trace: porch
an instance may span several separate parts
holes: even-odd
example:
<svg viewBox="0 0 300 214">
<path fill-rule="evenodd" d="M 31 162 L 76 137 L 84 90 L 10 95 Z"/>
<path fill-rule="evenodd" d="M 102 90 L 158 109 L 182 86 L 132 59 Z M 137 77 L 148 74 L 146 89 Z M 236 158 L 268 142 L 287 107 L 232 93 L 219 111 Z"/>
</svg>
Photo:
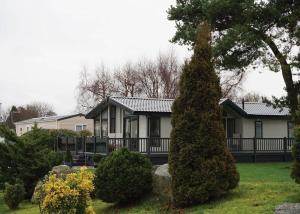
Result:
<svg viewBox="0 0 300 214">
<path fill-rule="evenodd" d="M 149 157 L 153 164 L 159 164 L 166 163 L 168 159 L 168 154 L 170 146 L 170 138 L 112 138 L 90 137 L 83 138 L 65 137 L 58 137 L 54 149 L 57 151 L 65 151 L 70 150 L 73 155 L 83 156 L 85 160 L 85 164 L 89 164 L 91 161 L 94 154 L 107 155 L 114 151 L 124 147 L 128 148 L 131 151 L 139 152 Z M 260 162 L 283 161 L 289 161 L 292 159 L 291 155 L 291 151 L 294 140 L 293 138 L 227 138 L 226 144 L 228 148 L 233 155 L 237 162 Z"/>
</svg>

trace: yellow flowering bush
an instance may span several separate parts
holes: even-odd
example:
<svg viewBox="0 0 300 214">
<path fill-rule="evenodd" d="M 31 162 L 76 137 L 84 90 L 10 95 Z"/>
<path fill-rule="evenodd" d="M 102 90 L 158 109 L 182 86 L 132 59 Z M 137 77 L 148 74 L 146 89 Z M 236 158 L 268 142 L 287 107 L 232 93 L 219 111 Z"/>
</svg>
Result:
<svg viewBox="0 0 300 214">
<path fill-rule="evenodd" d="M 94 177 L 93 173 L 87 170 L 86 167 L 82 167 L 78 172 L 68 174 L 65 179 L 58 178 L 55 174 L 49 176 L 42 186 L 42 193 L 40 197 L 40 209 L 42 213 L 53 214 L 94 214 L 93 208 L 90 205 L 91 201 L 90 194 L 94 189 L 93 182 Z"/>
</svg>

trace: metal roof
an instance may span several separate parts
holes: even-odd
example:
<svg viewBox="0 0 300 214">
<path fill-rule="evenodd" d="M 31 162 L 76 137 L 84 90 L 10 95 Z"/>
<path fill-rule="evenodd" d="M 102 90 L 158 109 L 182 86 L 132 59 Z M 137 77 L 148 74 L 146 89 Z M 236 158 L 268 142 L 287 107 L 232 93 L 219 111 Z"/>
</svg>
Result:
<svg viewBox="0 0 300 214">
<path fill-rule="evenodd" d="M 103 101 L 96 107 L 87 114 L 86 118 L 92 118 L 99 114 L 100 111 L 107 106 L 108 103 L 118 105 L 129 111 L 136 112 L 136 113 L 141 112 L 166 113 L 171 113 L 173 109 L 171 109 L 174 99 L 145 98 L 135 97 L 123 97 L 113 96 L 109 97 Z M 290 116 L 288 107 L 282 109 L 278 108 L 274 108 L 271 106 L 264 103 L 254 102 L 245 102 L 243 107 L 242 103 L 236 103 L 228 99 L 221 99 L 219 103 L 221 105 L 227 105 L 231 107 L 239 113 L 244 116 L 279 116 L 283 117 Z"/>
<path fill-rule="evenodd" d="M 288 116 L 290 115 L 289 110 L 288 108 L 275 108 L 272 106 L 265 103 L 253 102 L 245 102 L 244 105 L 244 110 L 243 108 L 243 104 L 241 103 L 236 103 L 237 106 L 242 109 L 249 115 L 254 115 L 271 116 Z"/>
<path fill-rule="evenodd" d="M 21 121 L 15 122 L 15 124 L 26 124 L 39 123 L 48 122 L 57 121 L 70 118 L 78 116 L 84 116 L 84 114 L 74 114 L 70 115 L 66 115 L 60 116 L 62 115 L 58 116 L 59 115 L 53 116 L 43 117 L 33 118 Z"/>
<path fill-rule="evenodd" d="M 110 97 L 111 100 L 116 102 L 122 105 L 130 110 L 134 112 L 156 112 L 171 113 L 171 109 L 174 99 L 165 99 L 151 98 L 147 98 L 127 97 Z"/>
</svg>

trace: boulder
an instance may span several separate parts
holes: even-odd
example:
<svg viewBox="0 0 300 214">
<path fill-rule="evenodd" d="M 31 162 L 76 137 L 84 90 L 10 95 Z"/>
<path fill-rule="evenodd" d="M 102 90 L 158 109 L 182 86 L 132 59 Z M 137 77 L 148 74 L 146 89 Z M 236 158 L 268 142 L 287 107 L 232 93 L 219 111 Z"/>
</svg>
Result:
<svg viewBox="0 0 300 214">
<path fill-rule="evenodd" d="M 300 203 L 283 203 L 285 204 L 278 205 L 275 209 L 275 214 L 299 214 L 300 212 Z"/>
<path fill-rule="evenodd" d="M 161 201 L 165 202 L 169 202 L 169 203 L 173 201 L 173 199 L 171 187 L 171 176 L 169 173 L 168 168 L 168 164 L 164 164 L 156 168 L 153 174 L 153 193 L 158 196 Z"/>
<path fill-rule="evenodd" d="M 65 179 L 67 175 L 71 173 L 76 172 L 76 169 L 70 167 L 66 165 L 61 165 L 57 166 L 54 166 L 50 172 L 46 175 L 45 176 L 42 180 L 39 181 L 35 187 L 34 193 L 33 194 L 31 200 L 32 203 L 38 204 L 41 199 L 43 196 L 43 192 L 42 188 L 43 182 L 47 179 L 50 174 L 55 174 L 57 178 L 64 179 Z"/>
<path fill-rule="evenodd" d="M 76 172 L 74 171 L 76 170 L 66 165 L 60 165 L 58 166 L 54 166 L 50 172 L 48 173 L 50 174 L 54 174 L 58 177 L 57 178 L 65 179 L 68 174 Z"/>
</svg>

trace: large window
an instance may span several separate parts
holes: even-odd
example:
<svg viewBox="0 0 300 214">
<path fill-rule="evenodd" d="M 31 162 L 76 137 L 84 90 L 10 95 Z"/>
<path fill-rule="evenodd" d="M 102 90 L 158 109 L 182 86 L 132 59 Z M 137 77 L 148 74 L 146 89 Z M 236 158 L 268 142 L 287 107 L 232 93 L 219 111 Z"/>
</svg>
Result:
<svg viewBox="0 0 300 214">
<path fill-rule="evenodd" d="M 124 119 L 124 134 L 125 138 L 138 138 L 139 133 L 138 132 L 138 117 L 136 116 L 129 116 Z"/>
<path fill-rule="evenodd" d="M 115 133 L 116 131 L 116 106 L 110 106 L 110 133 Z"/>
<path fill-rule="evenodd" d="M 107 137 L 108 135 L 108 109 L 105 109 L 101 114 L 101 137 Z"/>
<path fill-rule="evenodd" d="M 148 135 L 150 138 L 150 146 L 155 147 L 159 147 L 161 146 L 160 137 L 160 118 L 158 117 L 149 117 L 148 120 Z"/>
<path fill-rule="evenodd" d="M 288 129 L 288 138 L 292 138 L 295 136 L 293 136 L 294 122 L 292 121 L 288 121 L 288 125 L 287 123 Z"/>
<path fill-rule="evenodd" d="M 262 121 L 255 121 L 255 137 L 258 138 L 263 138 L 263 125 Z"/>
<path fill-rule="evenodd" d="M 224 117 L 223 122 L 224 129 L 226 133 L 226 137 L 229 138 L 233 138 L 235 133 L 235 119 L 233 118 L 225 118 Z"/>
<path fill-rule="evenodd" d="M 100 116 L 99 116 L 95 118 L 94 123 L 94 133 L 96 137 L 100 137 L 101 131 L 100 120 Z"/>
</svg>

